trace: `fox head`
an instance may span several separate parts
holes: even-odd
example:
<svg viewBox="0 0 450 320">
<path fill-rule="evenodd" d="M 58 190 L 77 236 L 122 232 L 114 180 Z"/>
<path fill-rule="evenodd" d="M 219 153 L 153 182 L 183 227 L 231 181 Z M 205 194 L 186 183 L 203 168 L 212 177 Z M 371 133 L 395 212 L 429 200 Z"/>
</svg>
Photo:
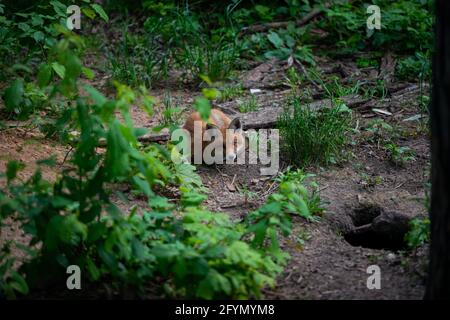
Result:
<svg viewBox="0 0 450 320">
<path fill-rule="evenodd" d="M 237 157 L 241 153 L 245 150 L 245 138 L 242 123 L 240 118 L 235 118 L 229 123 L 228 127 L 220 127 L 215 124 L 211 123 L 207 123 L 206 128 L 208 130 L 220 130 L 220 134 L 216 135 L 216 139 L 219 139 L 215 142 L 219 145 L 223 145 L 223 152 L 226 162 L 233 162 Z"/>
</svg>

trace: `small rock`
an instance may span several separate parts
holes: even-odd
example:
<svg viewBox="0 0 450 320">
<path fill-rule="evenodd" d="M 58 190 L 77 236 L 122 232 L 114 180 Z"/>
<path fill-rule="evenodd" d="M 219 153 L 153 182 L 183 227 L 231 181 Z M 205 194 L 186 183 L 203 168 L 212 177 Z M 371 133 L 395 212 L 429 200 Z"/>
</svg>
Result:
<svg viewBox="0 0 450 320">
<path fill-rule="evenodd" d="M 390 253 L 387 255 L 387 259 L 392 262 L 393 261 L 396 259 L 396 255 L 394 253 Z"/>
<path fill-rule="evenodd" d="M 236 189 L 233 183 L 226 183 L 227 189 L 231 192 L 235 192 L 236 190 Z"/>
</svg>

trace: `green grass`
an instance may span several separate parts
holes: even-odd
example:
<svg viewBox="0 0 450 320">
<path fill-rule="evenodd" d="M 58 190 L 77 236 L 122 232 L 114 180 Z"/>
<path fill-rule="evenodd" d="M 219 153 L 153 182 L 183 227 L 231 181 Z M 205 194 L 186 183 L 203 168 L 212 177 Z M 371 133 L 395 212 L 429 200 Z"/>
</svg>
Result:
<svg viewBox="0 0 450 320">
<path fill-rule="evenodd" d="M 341 156 L 343 150 L 348 142 L 348 133 L 350 129 L 351 119 L 351 114 L 350 110 L 342 105 L 338 106 L 335 105 L 331 108 L 324 108 L 320 110 L 312 110 L 302 105 L 298 98 L 293 98 L 280 116 L 278 122 L 283 144 L 282 146 L 286 152 L 293 164 L 300 168 L 308 166 L 312 164 L 324 164 L 335 163 Z"/>
<path fill-rule="evenodd" d="M 167 127 L 174 127 L 178 126 L 181 122 L 181 109 L 175 100 L 171 95 L 170 92 L 165 92 L 162 99 L 163 109 L 161 115 L 161 120 L 160 122 L 162 126 Z"/>
<path fill-rule="evenodd" d="M 242 86 L 242 84 L 238 84 L 234 85 L 227 85 L 220 89 L 220 95 L 218 98 L 218 102 L 225 102 L 233 99 L 234 98 L 241 96 L 244 94 L 244 90 Z"/>
<path fill-rule="evenodd" d="M 239 102 L 238 105 L 239 110 L 241 113 L 245 113 L 257 111 L 259 109 L 258 102 L 256 96 L 252 94 L 244 100 Z"/>
<path fill-rule="evenodd" d="M 115 46 L 112 46 L 107 49 L 107 63 L 114 79 L 127 84 L 133 87 L 137 87 L 144 85 L 149 88 L 153 86 L 157 81 L 167 76 L 168 60 L 168 53 L 160 50 L 155 42 L 149 37 L 145 35 L 140 35 L 131 33 L 125 28 L 122 32 L 121 38 Z"/>
<path fill-rule="evenodd" d="M 228 79 L 237 65 L 237 61 L 239 58 L 239 49 L 235 44 L 222 42 L 216 43 L 209 42 L 206 44 L 186 44 L 181 48 L 180 53 L 176 55 L 176 61 L 187 76 L 193 80 L 197 81 L 201 80 L 200 76 L 206 76 L 213 82 Z"/>
<path fill-rule="evenodd" d="M 356 62 L 359 69 L 360 68 L 378 67 L 378 62 L 376 59 L 367 57 L 359 57 Z"/>
<path fill-rule="evenodd" d="M 353 95 L 358 93 L 360 85 L 358 82 L 355 84 L 349 86 L 345 86 L 340 83 L 340 79 L 337 77 L 332 77 L 330 82 L 326 84 L 323 84 L 324 88 L 330 98 L 336 98 L 343 97 L 349 95 Z"/>
<path fill-rule="evenodd" d="M 300 86 L 306 79 L 304 75 L 305 74 L 299 74 L 295 68 L 293 67 L 291 67 L 287 70 L 286 75 L 286 83 L 289 87 L 294 88 L 296 88 Z"/>
</svg>

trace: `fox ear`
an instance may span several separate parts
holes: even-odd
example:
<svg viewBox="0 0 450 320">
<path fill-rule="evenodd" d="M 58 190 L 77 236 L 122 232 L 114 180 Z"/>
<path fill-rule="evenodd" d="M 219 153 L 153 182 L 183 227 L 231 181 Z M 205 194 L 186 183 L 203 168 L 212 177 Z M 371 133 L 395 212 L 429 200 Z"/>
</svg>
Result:
<svg viewBox="0 0 450 320">
<path fill-rule="evenodd" d="M 227 128 L 237 130 L 242 130 L 242 123 L 240 119 L 240 118 L 236 117 L 238 118 L 235 118 L 231 121 L 229 127 Z"/>
<path fill-rule="evenodd" d="M 216 125 L 211 123 L 207 123 L 206 125 L 206 129 L 208 130 L 211 129 L 218 129 L 220 128 Z"/>
</svg>

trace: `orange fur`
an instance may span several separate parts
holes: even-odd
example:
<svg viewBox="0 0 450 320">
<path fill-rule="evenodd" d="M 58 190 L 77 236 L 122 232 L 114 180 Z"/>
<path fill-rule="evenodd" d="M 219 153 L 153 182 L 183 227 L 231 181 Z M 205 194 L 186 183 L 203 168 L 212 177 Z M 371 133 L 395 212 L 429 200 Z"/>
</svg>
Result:
<svg viewBox="0 0 450 320">
<path fill-rule="evenodd" d="M 242 124 L 238 118 L 232 120 L 220 110 L 212 108 L 210 116 L 207 122 L 203 121 L 199 113 L 197 112 L 192 113 L 187 119 L 183 127 L 185 129 L 191 133 L 191 145 L 192 157 L 194 154 L 194 142 L 200 143 L 202 152 L 211 141 L 203 141 L 204 139 L 205 131 L 209 129 L 219 129 L 221 133 L 220 141 L 217 142 L 222 144 L 224 149 L 223 155 L 227 159 L 235 159 L 240 152 L 242 152 L 245 146 L 245 140 L 242 129 Z M 194 137 L 194 129 L 195 121 L 201 121 L 201 137 Z M 233 136 L 228 137 L 233 143 L 228 146 L 226 145 L 227 137 L 230 133 Z M 228 131 L 227 129 L 236 129 L 232 132 Z"/>
</svg>

